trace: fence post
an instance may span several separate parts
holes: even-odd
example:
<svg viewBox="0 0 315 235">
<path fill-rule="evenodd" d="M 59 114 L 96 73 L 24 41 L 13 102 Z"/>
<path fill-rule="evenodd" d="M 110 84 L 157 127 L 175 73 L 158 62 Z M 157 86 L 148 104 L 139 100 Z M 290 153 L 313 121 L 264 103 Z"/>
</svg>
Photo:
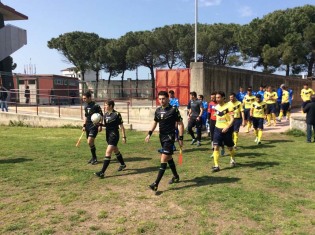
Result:
<svg viewBox="0 0 315 235">
<path fill-rule="evenodd" d="M 59 114 L 61 113 L 60 110 L 60 97 L 58 95 L 58 107 L 59 117 L 59 119 L 61 115 Z"/>
<path fill-rule="evenodd" d="M 127 102 L 127 122 L 129 125 L 129 110 L 130 102 Z"/>
</svg>

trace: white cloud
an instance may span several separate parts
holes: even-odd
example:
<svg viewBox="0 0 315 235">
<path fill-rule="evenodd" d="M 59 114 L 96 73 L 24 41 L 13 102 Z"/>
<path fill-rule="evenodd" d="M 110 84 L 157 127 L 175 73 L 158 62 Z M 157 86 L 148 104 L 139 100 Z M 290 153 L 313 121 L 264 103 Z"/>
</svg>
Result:
<svg viewBox="0 0 315 235">
<path fill-rule="evenodd" d="M 253 13 L 252 9 L 248 6 L 244 6 L 242 7 L 238 10 L 238 11 L 241 17 L 249 17 L 253 15 Z"/>
<path fill-rule="evenodd" d="M 204 6 L 208 7 L 209 6 L 213 6 L 220 5 L 222 1 L 223 0 L 199 0 L 199 2 L 200 6 Z"/>
</svg>

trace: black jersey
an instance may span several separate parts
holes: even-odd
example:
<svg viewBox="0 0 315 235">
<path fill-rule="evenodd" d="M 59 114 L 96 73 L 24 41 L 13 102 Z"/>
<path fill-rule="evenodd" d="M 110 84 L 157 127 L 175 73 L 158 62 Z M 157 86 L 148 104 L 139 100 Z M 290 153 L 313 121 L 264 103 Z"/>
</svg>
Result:
<svg viewBox="0 0 315 235">
<path fill-rule="evenodd" d="M 198 117 L 200 114 L 201 108 L 203 108 L 202 101 L 200 100 L 190 100 L 187 107 L 189 109 L 191 109 L 191 117 Z"/>
<path fill-rule="evenodd" d="M 123 124 L 123 122 L 121 114 L 115 110 L 112 110 L 112 112 L 106 112 L 104 115 L 104 122 L 106 129 L 106 131 L 111 131 L 115 130 L 115 131 L 119 129 L 119 125 Z"/>
<path fill-rule="evenodd" d="M 84 107 L 85 112 L 85 116 L 87 121 L 86 124 L 89 125 L 87 124 L 92 124 L 91 117 L 94 113 L 98 113 L 102 115 L 103 117 L 103 113 L 101 108 L 98 104 L 93 101 L 89 102 L 91 103 L 86 104 L 85 109 Z"/>
<path fill-rule="evenodd" d="M 165 108 L 161 107 L 157 108 L 155 112 L 155 114 L 154 121 L 159 123 L 159 130 L 160 134 L 166 134 L 164 135 L 170 134 L 175 132 L 175 123 L 177 122 L 181 122 L 182 120 L 182 118 L 179 111 L 176 107 L 172 107 L 169 103 Z"/>
</svg>

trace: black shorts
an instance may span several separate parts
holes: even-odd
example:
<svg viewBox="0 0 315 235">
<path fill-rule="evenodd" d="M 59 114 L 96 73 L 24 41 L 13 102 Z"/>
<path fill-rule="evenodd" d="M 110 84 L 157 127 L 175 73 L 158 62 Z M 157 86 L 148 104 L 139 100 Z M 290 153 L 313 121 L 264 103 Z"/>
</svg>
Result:
<svg viewBox="0 0 315 235">
<path fill-rule="evenodd" d="M 162 153 L 166 155 L 173 155 L 173 148 L 175 140 L 175 133 L 171 133 L 171 134 L 164 135 L 166 134 L 161 134 L 159 135 L 160 141 L 162 148 Z"/>
<path fill-rule="evenodd" d="M 304 109 L 307 104 L 311 102 L 312 101 L 306 101 L 302 103 L 302 108 Z"/>
<path fill-rule="evenodd" d="M 233 128 L 234 133 L 235 132 L 239 132 L 240 127 L 242 123 L 242 118 L 236 118 L 234 119 Z"/>
<path fill-rule="evenodd" d="M 252 118 L 253 124 L 254 129 L 262 129 L 263 131 L 264 118 L 258 118 L 254 117 Z"/>
<path fill-rule="evenodd" d="M 251 121 L 250 114 L 250 109 L 244 109 L 244 119 L 247 121 Z"/>
<path fill-rule="evenodd" d="M 267 104 L 267 114 L 276 113 L 276 104 L 275 103 L 273 104 Z"/>
<path fill-rule="evenodd" d="M 234 146 L 233 137 L 233 127 L 229 128 L 229 129 L 226 133 L 222 133 L 222 129 L 215 127 L 214 133 L 213 144 L 214 145 L 221 146 L 226 145 L 228 147 L 232 147 Z"/>
<path fill-rule="evenodd" d="M 288 112 L 290 105 L 289 103 L 282 103 L 281 105 L 281 109 L 285 114 L 286 112 L 287 110 Z"/>
<path fill-rule="evenodd" d="M 119 135 L 119 131 L 117 130 L 106 130 L 106 141 L 108 145 L 116 146 L 118 145 L 119 137 L 120 137 Z"/>
<path fill-rule="evenodd" d="M 96 125 L 92 124 L 88 124 L 85 129 L 86 131 L 86 138 L 90 137 L 95 138 L 96 138 L 96 137 L 98 133 L 98 127 Z"/>
</svg>

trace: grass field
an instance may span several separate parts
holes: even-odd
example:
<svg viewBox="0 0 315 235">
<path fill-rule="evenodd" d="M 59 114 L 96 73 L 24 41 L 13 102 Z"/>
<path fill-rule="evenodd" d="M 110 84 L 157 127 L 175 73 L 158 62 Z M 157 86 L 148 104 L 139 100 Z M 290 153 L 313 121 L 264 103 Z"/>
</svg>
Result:
<svg viewBox="0 0 315 235">
<path fill-rule="evenodd" d="M 106 172 L 105 180 L 97 178 L 92 174 L 101 168 L 101 164 L 94 166 L 86 164 L 91 154 L 84 140 L 78 149 L 74 146 L 81 133 L 78 129 L 58 129 L 0 126 L 0 189 L 0 234 L 183 234 L 315 234 L 315 143 L 307 144 L 304 137 L 296 137 L 279 133 L 265 134 L 263 144 L 259 146 L 255 145 L 253 135 L 242 134 L 236 156 L 238 165 L 234 168 L 229 168 L 229 156 L 220 157 L 221 172 L 211 173 L 212 162 L 209 141 L 204 139 L 200 148 L 190 145 L 190 138 L 186 135 L 183 166 L 177 166 L 181 179 L 179 184 L 167 185 L 168 180 L 172 177 L 169 168 L 162 179 L 157 196 L 146 187 L 155 180 L 159 166 L 159 155 L 157 151 L 159 147 L 157 134 L 153 135 L 150 143 L 144 143 L 145 132 L 127 131 L 127 145 L 120 145 L 121 151 L 126 161 L 127 167 L 125 171 L 117 172 L 118 164 L 114 159 Z M 96 144 L 99 159 L 103 159 L 105 149 L 104 132 L 98 136 Z M 178 151 L 174 155 L 177 162 Z"/>
</svg>

